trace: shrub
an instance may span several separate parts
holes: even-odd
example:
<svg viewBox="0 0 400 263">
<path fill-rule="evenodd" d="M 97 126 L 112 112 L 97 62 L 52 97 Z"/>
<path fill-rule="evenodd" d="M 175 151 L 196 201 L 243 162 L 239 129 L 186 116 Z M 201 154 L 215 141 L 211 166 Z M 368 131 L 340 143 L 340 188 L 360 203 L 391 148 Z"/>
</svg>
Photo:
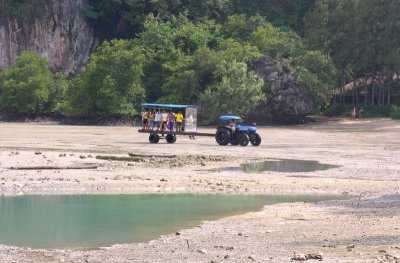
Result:
<svg viewBox="0 0 400 263">
<path fill-rule="evenodd" d="M 393 119 L 400 119 L 400 106 L 394 105 L 393 104 L 391 108 L 390 117 Z"/>
<path fill-rule="evenodd" d="M 390 105 L 386 105 L 384 106 L 370 106 L 364 107 L 364 110 L 363 117 L 367 118 L 382 117 L 389 117 L 391 112 L 391 107 Z"/>
<path fill-rule="evenodd" d="M 340 116 L 349 116 L 352 106 L 351 105 L 343 104 L 334 104 L 330 105 L 325 109 L 324 114 L 329 117 Z"/>
</svg>

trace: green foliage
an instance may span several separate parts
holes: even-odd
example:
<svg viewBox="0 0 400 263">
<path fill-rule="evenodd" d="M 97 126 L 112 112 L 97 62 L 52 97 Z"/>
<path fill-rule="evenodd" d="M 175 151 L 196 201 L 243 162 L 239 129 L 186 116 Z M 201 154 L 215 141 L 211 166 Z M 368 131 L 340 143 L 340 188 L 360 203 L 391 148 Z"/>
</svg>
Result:
<svg viewBox="0 0 400 263">
<path fill-rule="evenodd" d="M 53 76 L 50 70 L 49 62 L 44 58 L 42 58 L 31 52 L 23 52 L 13 67 L 0 71 L 0 111 L 8 113 L 28 113 L 26 114 L 48 113 L 60 110 L 67 84 L 63 76 L 59 75 Z"/>
<path fill-rule="evenodd" d="M 244 14 L 236 14 L 228 17 L 225 22 L 223 26 L 223 33 L 226 37 L 235 39 L 242 42 L 249 40 L 251 35 L 255 32 L 258 27 L 267 25 L 266 19 L 259 15 L 251 16 L 249 17 Z"/>
<path fill-rule="evenodd" d="M 393 119 L 398 119 L 399 121 L 400 117 L 400 106 L 394 105 L 393 104 L 391 108 L 390 117 Z"/>
<path fill-rule="evenodd" d="M 49 2 L 49 0 L 0 0 L 0 16 L 17 17 L 21 18 L 25 21 L 31 21 L 34 16 L 42 9 L 45 4 Z"/>
<path fill-rule="evenodd" d="M 306 33 L 307 43 L 313 48 L 320 49 L 323 53 L 332 58 L 336 66 L 341 72 L 338 86 L 341 86 L 343 82 L 349 82 L 359 78 L 377 77 L 381 78 L 392 79 L 394 75 L 398 73 L 400 65 L 400 23 L 398 23 L 398 15 L 400 11 L 400 6 L 398 0 L 387 0 L 383 1 L 379 0 L 362 1 L 354 0 L 345 1 L 339 0 L 317 0 L 313 9 L 305 18 L 306 24 Z M 379 88 L 385 90 L 391 82 L 387 81 Z"/>
<path fill-rule="evenodd" d="M 363 117 L 365 118 L 384 117 L 389 117 L 391 113 L 391 107 L 390 105 L 378 106 L 373 106 L 369 105 L 369 106 L 363 108 Z"/>
<path fill-rule="evenodd" d="M 182 13 L 186 13 L 188 18 L 192 21 L 198 21 L 204 19 L 219 19 L 225 16 L 225 12 L 228 0 L 205 0 L 201 1 L 195 0 L 173 0 L 169 1 L 159 0 L 89 0 L 87 5 L 82 5 L 82 10 L 87 17 L 93 21 L 97 35 L 101 38 L 105 39 L 120 38 L 132 38 L 137 34 L 142 32 L 145 27 L 144 22 L 147 16 L 151 14 L 158 17 L 163 21 L 168 21 Z"/>
<path fill-rule="evenodd" d="M 327 105 L 332 95 L 332 91 L 336 80 L 335 72 L 336 70 L 331 59 L 327 57 L 318 51 L 306 51 L 303 55 L 293 59 L 291 63 L 298 75 L 297 81 L 301 88 L 305 90 L 313 101 L 317 110 Z"/>
<path fill-rule="evenodd" d="M 325 115 L 329 117 L 342 116 L 350 116 L 350 112 L 352 108 L 352 105 L 340 104 L 331 104 L 325 108 L 323 112 L 324 114 Z"/>
<path fill-rule="evenodd" d="M 218 66 L 214 74 L 214 78 L 218 80 L 218 81 L 208 87 L 200 96 L 201 104 L 203 108 L 204 120 L 207 122 L 215 121 L 216 118 L 220 113 L 238 115 L 244 115 L 256 106 L 259 102 L 265 98 L 263 92 L 262 94 L 263 81 L 257 77 L 254 73 L 247 71 L 247 65 L 242 62 L 230 61 L 232 62 L 222 61 Z"/>
<path fill-rule="evenodd" d="M 291 29 L 301 33 L 303 32 L 303 19 L 304 15 L 312 6 L 314 0 L 256 0 L 252 1 L 244 0 L 171 0 L 167 1 L 163 0 L 89 0 L 86 5 L 82 5 L 82 12 L 94 23 L 96 34 L 102 39 L 125 38 L 131 38 L 144 30 L 144 22 L 149 14 L 159 17 L 163 21 L 169 21 L 172 17 L 184 13 L 192 21 L 201 21 L 210 19 L 222 22 L 230 15 L 243 14 L 247 16 L 253 16 L 257 15 L 269 21 L 274 25 L 282 28 Z M 228 25 L 239 26 L 237 30 L 232 26 L 227 32 L 240 32 L 250 27 L 256 27 L 259 25 L 256 20 L 253 25 L 232 23 L 228 21 Z"/>
<path fill-rule="evenodd" d="M 304 49 L 301 38 L 298 35 L 291 31 L 286 32 L 279 29 L 275 27 L 270 24 L 266 24 L 268 25 L 258 27 L 255 32 L 251 35 L 250 43 L 257 47 L 263 54 L 268 55 L 274 58 L 287 58 L 296 55 L 300 49 Z"/>
<path fill-rule="evenodd" d="M 272 0 L 231 0 L 229 7 L 231 13 L 245 14 L 251 16 L 258 14 L 264 17 L 274 25 L 274 26 L 282 28 L 289 28 L 301 34 L 303 33 L 303 26 L 304 28 L 303 18 L 305 14 L 314 4 L 314 0 L 278 0 L 280 1 Z"/>
<path fill-rule="evenodd" d="M 78 76 L 74 80 L 68 94 L 69 94 L 70 106 L 69 111 L 75 114 L 82 115 L 132 114 L 135 114 L 137 109 L 144 98 L 145 92 L 141 80 L 143 72 L 144 56 L 142 50 L 134 45 L 132 41 L 120 40 L 115 40 L 110 42 L 105 41 L 95 54 L 93 54 L 87 65 Z"/>
</svg>

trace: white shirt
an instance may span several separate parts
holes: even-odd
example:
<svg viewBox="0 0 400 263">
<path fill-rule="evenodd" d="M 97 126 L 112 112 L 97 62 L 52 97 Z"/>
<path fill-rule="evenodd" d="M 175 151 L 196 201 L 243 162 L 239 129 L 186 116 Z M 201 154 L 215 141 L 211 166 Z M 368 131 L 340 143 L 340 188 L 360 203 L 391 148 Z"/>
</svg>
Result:
<svg viewBox="0 0 400 263">
<path fill-rule="evenodd" d="M 157 121 L 161 121 L 162 115 L 161 113 L 157 112 L 155 115 L 155 119 L 153 120 Z"/>
</svg>

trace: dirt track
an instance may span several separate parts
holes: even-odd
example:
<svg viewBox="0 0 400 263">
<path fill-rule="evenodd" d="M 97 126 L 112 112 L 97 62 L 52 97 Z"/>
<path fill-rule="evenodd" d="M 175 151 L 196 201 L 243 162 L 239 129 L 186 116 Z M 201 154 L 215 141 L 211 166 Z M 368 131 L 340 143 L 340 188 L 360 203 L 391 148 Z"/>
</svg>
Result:
<svg viewBox="0 0 400 263">
<path fill-rule="evenodd" d="M 69 261 L 80 262 L 289 262 L 294 253 L 311 253 L 320 251 L 324 253 L 323 262 L 400 262 L 400 141 L 400 122 L 386 119 L 357 121 L 343 120 L 289 127 L 263 127 L 259 129 L 263 141 L 260 147 L 218 146 L 213 138 L 198 138 L 194 141 L 179 136 L 176 144 L 170 146 L 164 142 L 154 145 L 148 143 L 147 136 L 136 132 L 136 128 L 122 127 L 93 127 L 27 124 L 0 123 L 0 193 L 8 195 L 19 194 L 127 193 L 163 192 L 232 193 L 258 194 L 263 193 L 304 193 L 349 194 L 362 196 L 362 200 L 356 200 L 310 204 L 282 204 L 266 207 L 261 212 L 242 215 L 205 223 L 202 227 L 182 231 L 181 236 L 166 236 L 146 244 L 117 245 L 110 248 L 91 251 L 50 251 L 15 248 L 0 245 L 0 261 L 39 262 Z M 244 162 L 275 159 L 315 160 L 340 167 L 333 169 L 309 173 L 289 173 L 266 172 L 259 174 L 250 174 L 221 171 L 222 167 L 232 167 Z M 190 240 L 190 250 L 186 245 L 186 240 Z M 204 133 L 213 129 L 202 129 Z"/>
</svg>

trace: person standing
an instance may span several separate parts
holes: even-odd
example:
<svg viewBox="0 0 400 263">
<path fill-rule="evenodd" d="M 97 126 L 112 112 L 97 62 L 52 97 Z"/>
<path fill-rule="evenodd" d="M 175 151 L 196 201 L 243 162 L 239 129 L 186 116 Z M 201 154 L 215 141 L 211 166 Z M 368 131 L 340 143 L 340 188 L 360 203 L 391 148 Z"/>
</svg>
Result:
<svg viewBox="0 0 400 263">
<path fill-rule="evenodd" d="M 153 110 L 151 110 L 150 112 L 149 110 L 148 119 L 148 130 L 151 130 L 153 127 L 154 126 L 155 114 Z"/>
<path fill-rule="evenodd" d="M 160 111 L 157 111 L 155 114 L 153 129 L 156 128 L 157 132 L 160 128 L 160 123 L 162 119 L 162 115 Z"/>
<path fill-rule="evenodd" d="M 176 132 L 180 132 L 182 127 L 182 122 L 184 117 L 181 111 L 180 111 L 176 114 L 175 118 L 176 124 Z"/>
<path fill-rule="evenodd" d="M 147 130 L 148 125 L 148 121 L 149 113 L 148 109 L 144 109 L 142 112 L 142 128 L 143 130 Z"/>
<path fill-rule="evenodd" d="M 168 117 L 168 112 L 167 114 L 165 110 L 164 109 L 161 115 L 161 123 L 160 125 L 161 131 L 164 131 L 165 127 L 166 128 Z"/>
<path fill-rule="evenodd" d="M 356 109 L 357 108 L 353 107 L 351 112 L 351 116 L 353 120 L 356 118 Z"/>
<path fill-rule="evenodd" d="M 173 111 L 172 112 L 172 109 L 168 115 L 168 129 L 171 131 L 173 131 L 175 123 L 175 115 Z"/>
</svg>

